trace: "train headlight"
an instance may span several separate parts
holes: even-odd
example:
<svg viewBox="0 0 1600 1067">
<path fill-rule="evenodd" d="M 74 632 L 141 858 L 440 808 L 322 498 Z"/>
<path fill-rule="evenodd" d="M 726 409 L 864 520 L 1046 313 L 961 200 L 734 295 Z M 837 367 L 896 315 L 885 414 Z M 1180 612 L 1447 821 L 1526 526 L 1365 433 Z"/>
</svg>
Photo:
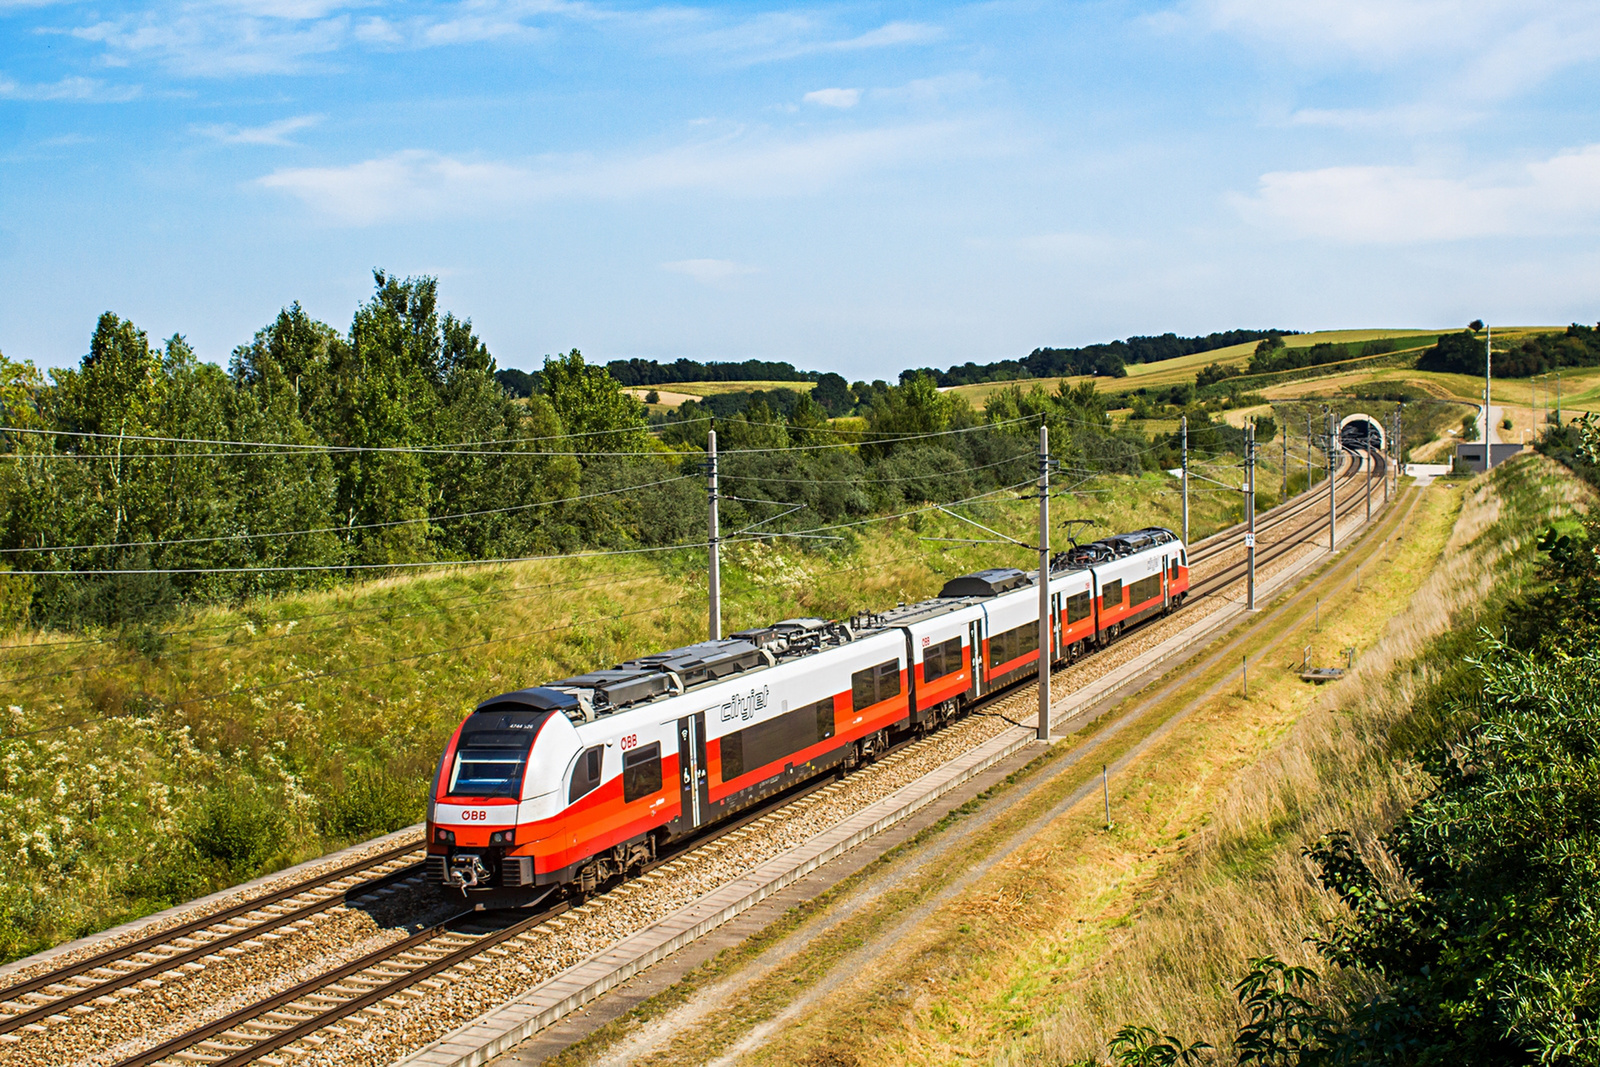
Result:
<svg viewBox="0 0 1600 1067">
<path fill-rule="evenodd" d="M 507 829 L 502 831 L 496 831 L 491 834 L 490 843 L 508 845 L 514 844 L 515 838 L 515 829 Z"/>
<path fill-rule="evenodd" d="M 455 835 L 453 831 L 442 828 L 436 828 L 435 833 L 435 839 L 438 844 L 455 845 Z"/>
</svg>

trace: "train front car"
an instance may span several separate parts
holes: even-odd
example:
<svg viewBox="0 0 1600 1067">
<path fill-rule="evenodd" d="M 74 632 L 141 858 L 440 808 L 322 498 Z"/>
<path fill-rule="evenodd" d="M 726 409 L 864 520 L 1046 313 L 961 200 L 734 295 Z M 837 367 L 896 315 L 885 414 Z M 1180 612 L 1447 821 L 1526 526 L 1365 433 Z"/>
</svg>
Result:
<svg viewBox="0 0 1600 1067">
<path fill-rule="evenodd" d="M 579 736 L 567 712 L 577 699 L 560 691 L 538 688 L 504 694 L 483 702 L 461 725 L 443 753 L 429 801 L 426 826 L 429 880 L 437 885 L 456 887 L 479 902 L 524 903 L 538 881 L 535 862 L 541 845 L 560 831 L 565 799 L 561 790 L 565 771 L 581 750 Z"/>
</svg>

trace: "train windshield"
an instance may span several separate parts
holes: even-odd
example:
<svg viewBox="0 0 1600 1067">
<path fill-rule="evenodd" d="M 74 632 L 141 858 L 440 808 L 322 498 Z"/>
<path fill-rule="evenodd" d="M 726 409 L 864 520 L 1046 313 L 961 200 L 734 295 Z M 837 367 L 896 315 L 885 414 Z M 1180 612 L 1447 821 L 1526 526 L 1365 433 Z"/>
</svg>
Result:
<svg viewBox="0 0 1600 1067">
<path fill-rule="evenodd" d="M 519 748 L 503 747 L 462 747 L 457 753 L 449 784 L 448 794 L 454 796 L 495 797 L 517 798 L 520 794 L 528 753 L 528 745 Z"/>
</svg>

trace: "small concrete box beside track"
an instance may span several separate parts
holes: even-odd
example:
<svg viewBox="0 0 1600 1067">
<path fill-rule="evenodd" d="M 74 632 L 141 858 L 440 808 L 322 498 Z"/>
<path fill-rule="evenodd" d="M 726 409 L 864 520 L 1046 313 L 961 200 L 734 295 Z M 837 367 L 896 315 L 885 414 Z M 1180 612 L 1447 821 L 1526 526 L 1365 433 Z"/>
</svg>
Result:
<svg viewBox="0 0 1600 1067">
<path fill-rule="evenodd" d="M 1487 469 L 1497 466 L 1523 450 L 1524 445 L 1513 443 L 1496 443 L 1474 442 L 1457 444 L 1455 454 L 1455 464 L 1458 469 L 1467 469 L 1477 473 L 1484 473 Z"/>
</svg>

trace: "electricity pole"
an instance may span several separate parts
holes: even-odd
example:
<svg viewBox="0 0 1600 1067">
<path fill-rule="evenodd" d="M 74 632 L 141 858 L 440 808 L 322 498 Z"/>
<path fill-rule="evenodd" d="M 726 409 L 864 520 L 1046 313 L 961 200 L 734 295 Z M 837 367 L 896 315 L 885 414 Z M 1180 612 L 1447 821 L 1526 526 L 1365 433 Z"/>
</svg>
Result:
<svg viewBox="0 0 1600 1067">
<path fill-rule="evenodd" d="M 1255 611 L 1255 563 L 1256 555 L 1255 522 L 1255 425 L 1253 421 L 1245 425 L 1245 457 L 1246 479 L 1244 488 L 1247 529 L 1245 540 L 1247 552 L 1247 610 Z"/>
<path fill-rule="evenodd" d="M 1555 420 L 1555 424 L 1558 429 L 1561 424 L 1561 382 L 1559 368 L 1556 372 Z"/>
<path fill-rule="evenodd" d="M 1404 466 L 1403 425 L 1403 401 L 1396 410 L 1395 421 L 1395 450 L 1396 458 L 1395 491 L 1398 492 L 1398 479 L 1403 471 Z"/>
<path fill-rule="evenodd" d="M 1048 444 L 1048 427 L 1041 424 L 1039 440 L 1039 536 L 1040 558 L 1038 581 L 1039 600 L 1038 707 L 1037 740 L 1044 742 L 1050 741 L 1050 682 L 1052 626 L 1049 581 L 1050 550 L 1049 533 L 1049 476 L 1050 460 Z"/>
<path fill-rule="evenodd" d="M 1327 455 L 1329 474 L 1330 538 L 1330 553 L 1336 549 L 1336 465 L 1337 448 L 1334 429 L 1334 417 L 1331 412 L 1325 415 L 1325 428 L 1327 432 Z"/>
<path fill-rule="evenodd" d="M 1311 456 L 1313 444 L 1312 439 L 1312 415 L 1308 412 L 1306 416 L 1306 464 L 1307 484 L 1306 491 L 1309 495 L 1312 488 L 1312 467 Z"/>
<path fill-rule="evenodd" d="M 1285 419 L 1281 444 L 1282 448 L 1282 496 L 1285 501 L 1288 497 L 1288 443 L 1287 420 Z"/>
<path fill-rule="evenodd" d="M 1187 416 L 1182 416 L 1180 420 L 1182 460 L 1182 513 L 1183 541 L 1186 546 L 1189 542 L 1190 519 L 1189 496 L 1188 438 L 1187 431 Z"/>
<path fill-rule="evenodd" d="M 1490 411 L 1491 393 L 1491 360 L 1492 326 L 1486 326 L 1485 367 L 1485 394 L 1483 440 L 1485 445 L 1486 467 L 1492 466 L 1491 452 L 1489 442 L 1489 425 L 1492 418 Z"/>
<path fill-rule="evenodd" d="M 721 638 L 720 578 L 718 496 L 718 472 L 716 434 L 714 429 L 708 432 L 708 442 L 707 485 L 709 501 L 709 531 L 708 535 L 709 557 L 709 639 L 715 641 Z"/>
<path fill-rule="evenodd" d="M 1365 488 L 1366 506 L 1366 521 L 1370 524 L 1371 516 L 1371 475 L 1374 464 L 1374 448 L 1372 440 L 1371 426 L 1369 422 L 1367 436 L 1367 447 L 1362 460 L 1366 470 Z"/>
</svg>

